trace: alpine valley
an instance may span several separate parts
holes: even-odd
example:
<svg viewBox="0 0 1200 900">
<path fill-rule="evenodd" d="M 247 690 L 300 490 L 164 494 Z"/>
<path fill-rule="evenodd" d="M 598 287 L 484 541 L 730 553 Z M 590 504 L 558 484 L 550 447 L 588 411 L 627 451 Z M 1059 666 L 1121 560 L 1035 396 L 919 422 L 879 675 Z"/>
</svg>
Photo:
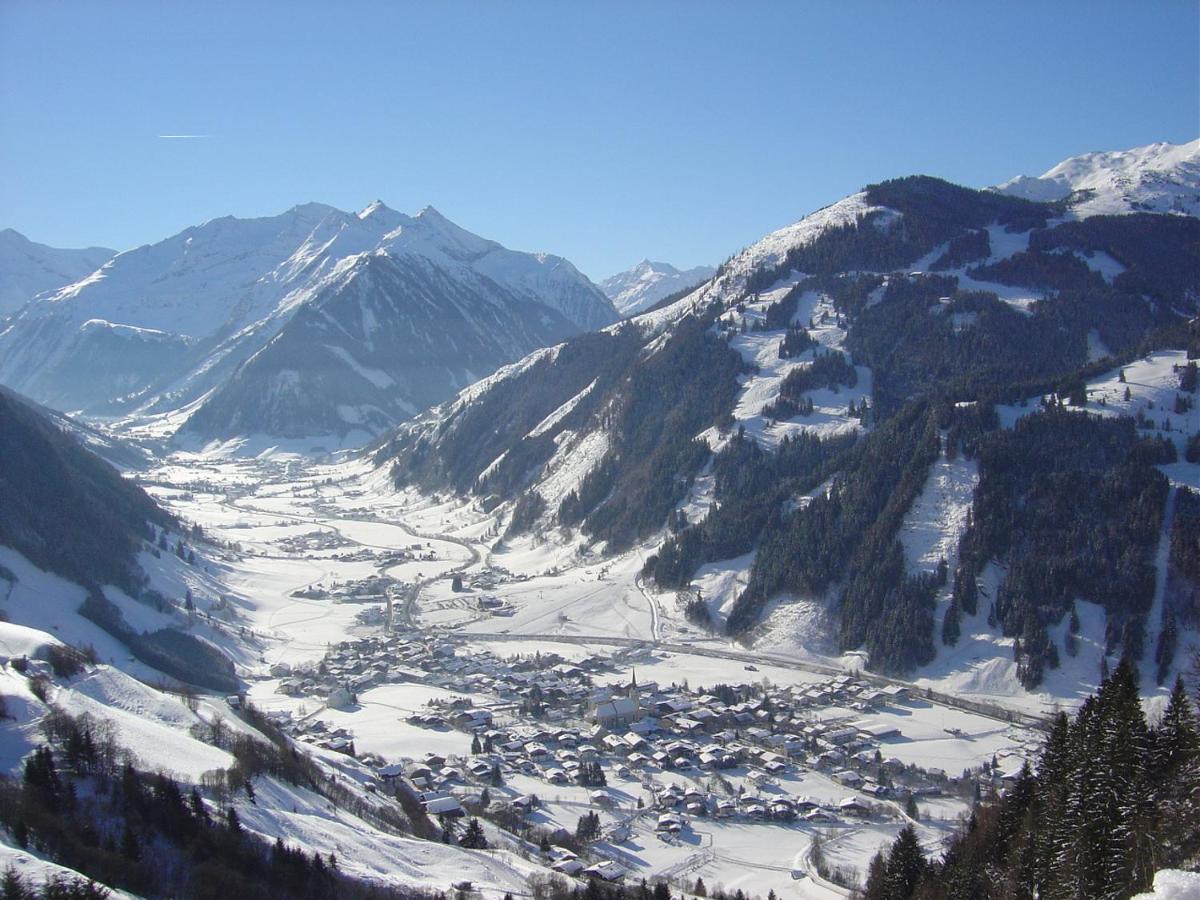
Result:
<svg viewBox="0 0 1200 900">
<path fill-rule="evenodd" d="M 412 217 L 375 202 L 357 214 L 309 203 L 268 219 L 216 219 L 128 252 L 52 250 L 0 232 L 0 552 L 0 861 L 11 884 L 51 882 L 88 897 L 79 873 L 125 896 L 669 898 L 673 897 L 1126 897 L 1151 888 L 1191 890 L 1200 856 L 1200 741 L 1190 683 L 1200 646 L 1200 141 L 1081 156 L 983 191 L 916 174 L 873 184 L 756 241 L 712 271 L 645 262 L 597 287 L 562 257 L 516 252 L 465 231 L 429 207 Z"/>
</svg>

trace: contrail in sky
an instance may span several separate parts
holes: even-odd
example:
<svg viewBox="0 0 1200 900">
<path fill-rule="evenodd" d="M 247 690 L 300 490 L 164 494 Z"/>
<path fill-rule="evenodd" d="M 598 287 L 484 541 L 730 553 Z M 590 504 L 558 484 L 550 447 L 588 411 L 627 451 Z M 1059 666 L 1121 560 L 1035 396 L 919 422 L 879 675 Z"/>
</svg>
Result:
<svg viewBox="0 0 1200 900">
<path fill-rule="evenodd" d="M 200 134 L 161 134 L 156 137 L 162 139 L 201 139 L 208 138 L 210 135 Z"/>
</svg>

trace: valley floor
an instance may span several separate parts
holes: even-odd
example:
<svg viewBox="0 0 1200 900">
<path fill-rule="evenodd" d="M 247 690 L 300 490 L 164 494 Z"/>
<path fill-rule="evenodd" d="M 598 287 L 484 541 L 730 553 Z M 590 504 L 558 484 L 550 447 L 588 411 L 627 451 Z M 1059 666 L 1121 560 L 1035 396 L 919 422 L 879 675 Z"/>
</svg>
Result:
<svg viewBox="0 0 1200 900">
<path fill-rule="evenodd" d="M 289 671 L 315 668 L 339 642 L 384 636 L 389 607 L 393 631 L 453 642 L 460 658 L 555 654 L 567 661 L 607 657 L 628 663 L 595 682 L 623 686 L 635 671 L 639 682 L 701 686 L 753 684 L 800 691 L 861 668 L 861 658 L 820 655 L 798 647 L 771 654 L 702 632 L 684 620 L 678 597 L 646 587 L 638 575 L 649 545 L 615 558 L 594 557 L 577 541 L 554 534 L 507 545 L 496 540 L 494 520 L 472 503 L 393 491 L 364 463 L 324 465 L 286 454 L 249 459 L 178 454 L 141 480 L 156 498 L 228 548 L 215 574 L 229 593 L 202 599 L 221 608 L 232 627 L 244 628 L 262 652 L 250 663 L 251 697 L 261 708 L 353 739 L 358 755 L 373 754 L 386 765 L 421 759 L 427 753 L 468 760 L 469 733 L 414 726 L 409 718 L 463 693 L 440 685 L 428 672 L 408 671 L 404 683 L 369 687 L 341 710 L 322 696 L 279 693 Z M 636 877 L 704 878 L 706 885 L 793 897 L 845 896 L 846 891 L 818 877 L 807 852 L 815 834 L 822 835 L 827 863 L 861 873 L 879 845 L 890 842 L 905 819 L 894 802 L 867 819 L 783 823 L 745 819 L 694 819 L 675 839 L 660 839 L 654 816 L 636 809 L 639 798 L 651 810 L 656 793 L 668 786 L 708 788 L 710 774 L 651 769 L 608 775 L 611 800 L 597 806 L 587 788 L 546 783 L 546 769 L 507 772 L 497 800 L 533 793 L 544 801 L 535 822 L 572 831 L 582 811 L 599 811 L 605 831 L 624 822 L 631 826 L 627 841 L 602 841 L 594 848 Z M 814 723 L 897 727 L 901 736 L 881 740 L 879 749 L 893 764 L 957 774 L 995 761 L 1003 772 L 1017 769 L 1037 745 L 1037 732 L 946 700 L 947 704 L 916 700 L 864 711 L 831 704 L 805 714 Z M 878 802 L 813 767 L 793 766 L 769 784 L 768 795 L 808 799 L 831 809 L 849 798 Z M 969 809 L 968 800 L 933 792 L 921 802 L 920 838 L 933 851 Z M 499 720 L 521 729 L 521 714 L 485 693 L 471 697 L 477 706 L 494 705 Z M 722 773 L 733 791 L 753 791 L 752 766 L 737 766 Z"/>
</svg>

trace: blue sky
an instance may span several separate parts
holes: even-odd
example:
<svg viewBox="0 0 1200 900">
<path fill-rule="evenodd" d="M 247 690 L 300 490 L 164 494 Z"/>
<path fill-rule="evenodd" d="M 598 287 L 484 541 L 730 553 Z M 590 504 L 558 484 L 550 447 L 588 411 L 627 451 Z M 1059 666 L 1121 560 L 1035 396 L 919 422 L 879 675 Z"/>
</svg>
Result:
<svg viewBox="0 0 1200 900">
<path fill-rule="evenodd" d="M 597 279 L 648 256 L 684 265 L 718 261 L 762 235 L 875 180 L 922 171 L 976 187 L 1043 171 L 1068 155 L 1167 140 L 1180 143 L 1200 135 L 1200 4 L 1146 3 L 574 3 L 85 3 L 0 1 L 0 223 L 58 247 L 100 243 L 125 250 L 218 215 L 271 215 L 308 199 L 356 210 L 377 197 L 406 212 L 431 204 L 466 228 L 517 249 L 560 252 Z M 163 139 L 164 134 L 207 135 L 192 139 Z"/>
</svg>

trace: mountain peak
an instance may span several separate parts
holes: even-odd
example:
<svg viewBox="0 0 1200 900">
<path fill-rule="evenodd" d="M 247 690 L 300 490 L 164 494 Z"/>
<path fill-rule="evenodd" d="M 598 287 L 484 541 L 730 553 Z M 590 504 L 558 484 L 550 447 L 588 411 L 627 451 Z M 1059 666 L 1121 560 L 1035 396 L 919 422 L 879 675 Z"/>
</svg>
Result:
<svg viewBox="0 0 1200 900">
<path fill-rule="evenodd" d="M 369 204 L 356 214 L 360 220 L 364 220 L 381 213 L 394 213 L 381 199 L 376 199 Z"/>
<path fill-rule="evenodd" d="M 33 241 L 13 228 L 0 229 L 0 318 L 15 312 L 35 296 L 43 292 L 54 291 L 90 275 L 116 255 L 116 251 L 102 246 L 71 249 L 55 248 Z"/>
<path fill-rule="evenodd" d="M 308 202 L 297 204 L 289 209 L 288 213 L 296 217 L 311 218 L 320 218 L 337 211 L 333 206 L 315 201 L 308 201 Z M 220 217 L 225 220 L 233 220 L 237 217 L 231 216 Z"/>
<path fill-rule="evenodd" d="M 667 296 L 688 287 L 697 286 L 713 276 L 715 270 L 710 267 L 700 266 L 683 271 L 668 263 L 644 258 L 629 270 L 612 276 L 600 283 L 601 290 L 608 296 L 618 311 L 627 316 L 645 311 Z"/>
<path fill-rule="evenodd" d="M 994 188 L 998 192 L 1037 201 L 1058 201 L 1077 195 L 1071 209 L 1076 216 L 1153 212 L 1200 216 L 1200 139 L 1182 144 L 1159 142 L 1124 150 L 1090 152 L 1066 159 L 1039 176 L 1018 176 Z"/>
</svg>

